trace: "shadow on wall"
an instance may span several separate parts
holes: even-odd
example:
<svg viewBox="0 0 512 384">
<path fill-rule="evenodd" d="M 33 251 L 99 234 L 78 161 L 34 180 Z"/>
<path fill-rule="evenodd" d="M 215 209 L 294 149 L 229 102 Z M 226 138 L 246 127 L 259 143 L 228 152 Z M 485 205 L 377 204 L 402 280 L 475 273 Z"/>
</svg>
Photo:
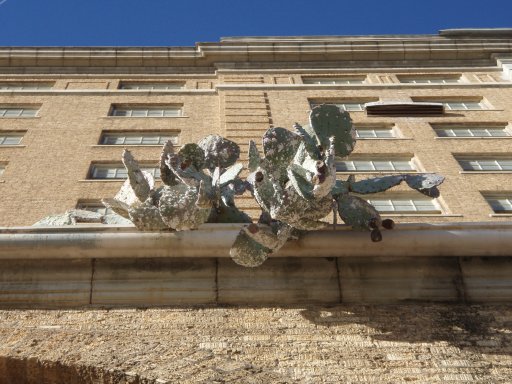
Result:
<svg viewBox="0 0 512 384">
<path fill-rule="evenodd" d="M 408 305 L 352 306 L 347 306 L 315 308 L 306 309 L 300 312 L 303 318 L 320 327 L 339 327 L 360 325 L 370 329 L 368 334 L 372 341 L 377 345 L 381 342 L 429 343 L 444 342 L 461 349 L 469 349 L 473 352 L 487 354 L 512 354 L 508 346 L 512 344 L 512 306 L 503 306 L 503 313 L 498 314 L 496 310 L 476 305 L 453 305 L 415 305 L 413 310 Z"/>
<path fill-rule="evenodd" d="M 51 384 L 64 383 L 68 384 L 89 383 L 118 383 L 151 384 L 155 382 L 152 380 L 147 380 L 136 375 L 130 375 L 120 371 L 80 365 L 64 365 L 59 362 L 47 361 L 41 361 L 36 358 L 20 358 L 0 356 L 0 384 L 29 384 L 46 383 Z"/>
</svg>

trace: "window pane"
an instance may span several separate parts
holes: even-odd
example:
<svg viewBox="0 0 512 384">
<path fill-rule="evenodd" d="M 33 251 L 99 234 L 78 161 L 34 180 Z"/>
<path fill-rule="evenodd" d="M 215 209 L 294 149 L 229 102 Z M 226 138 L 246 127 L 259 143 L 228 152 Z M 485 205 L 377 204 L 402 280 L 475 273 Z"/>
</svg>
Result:
<svg viewBox="0 0 512 384">
<path fill-rule="evenodd" d="M 103 139 L 102 144 L 109 145 L 119 145 L 124 144 L 125 139 L 124 136 L 104 136 Z"/>
<path fill-rule="evenodd" d="M 465 102 L 465 105 L 467 109 L 482 109 L 482 105 L 478 102 Z"/>
<path fill-rule="evenodd" d="M 465 110 L 466 108 L 463 102 L 449 102 L 444 104 L 447 109 L 456 110 Z"/>
<path fill-rule="evenodd" d="M 115 109 L 113 112 L 113 116 L 128 116 L 129 114 L 127 110 L 121 110 Z"/>
<path fill-rule="evenodd" d="M 2 141 L 2 137 L 0 137 L 0 144 L 5 145 L 19 145 L 22 139 L 22 136 L 5 136 Z"/>
<path fill-rule="evenodd" d="M 499 137 L 510 136 L 509 132 L 504 129 L 494 128 L 496 129 L 490 128 L 486 130 L 488 130 L 490 136 L 497 137 Z"/>
<path fill-rule="evenodd" d="M 392 129 L 383 129 L 379 130 L 376 130 L 374 131 L 377 137 L 382 138 L 390 138 L 395 137 Z"/>
<path fill-rule="evenodd" d="M 21 116 L 26 117 L 35 117 L 37 113 L 37 110 L 33 109 L 23 109 L 21 113 Z"/>
<path fill-rule="evenodd" d="M 146 110 L 136 109 L 132 109 L 131 112 L 131 117 L 146 117 L 148 115 L 148 111 Z"/>
<path fill-rule="evenodd" d="M 173 117 L 180 116 L 181 111 L 178 109 L 168 109 L 164 110 L 164 116 L 167 117 Z"/>
<path fill-rule="evenodd" d="M 392 171 L 395 169 L 390 161 L 373 161 L 374 166 L 376 170 L 383 171 Z"/>
<path fill-rule="evenodd" d="M 359 138 L 373 138 L 377 137 L 376 132 L 373 130 L 368 129 L 366 130 L 358 130 L 356 131 Z"/>
<path fill-rule="evenodd" d="M 369 200 L 368 202 L 374 206 L 379 212 L 393 212 L 394 208 L 390 200 Z"/>
<path fill-rule="evenodd" d="M 142 141 L 142 137 L 133 135 L 134 136 L 126 136 L 124 142 L 124 144 L 129 145 L 136 145 L 141 143 Z"/>
<path fill-rule="evenodd" d="M 470 137 L 474 136 L 470 130 L 468 129 L 454 129 L 453 132 L 455 136 L 460 137 Z"/>
<path fill-rule="evenodd" d="M 375 170 L 375 168 L 371 161 L 353 161 L 354 167 L 356 170 L 361 171 L 371 171 Z"/>
<path fill-rule="evenodd" d="M 142 137 L 142 144 L 151 145 L 155 145 L 159 144 L 160 140 L 160 137 L 158 136 L 145 136 L 147 137 Z"/>
<path fill-rule="evenodd" d="M 435 131 L 437 135 L 437 136 L 442 137 L 451 137 L 455 136 L 454 132 L 452 130 L 446 129 L 436 129 Z"/>
<path fill-rule="evenodd" d="M 149 110 L 148 113 L 148 117 L 162 117 L 164 113 L 163 110 Z"/>
<path fill-rule="evenodd" d="M 501 168 L 495 160 L 479 160 L 478 162 L 483 170 L 493 171 L 496 170 L 501 170 Z"/>
<path fill-rule="evenodd" d="M 341 161 L 343 162 L 338 162 L 336 165 L 336 170 L 339 171 L 351 171 L 356 170 L 352 161 Z"/>
<path fill-rule="evenodd" d="M 498 160 L 498 162 L 502 169 L 503 170 L 511 171 L 512 169 L 512 160 Z"/>
<path fill-rule="evenodd" d="M 399 171 L 406 170 L 414 170 L 414 169 L 410 161 L 398 161 L 394 160 L 393 163 L 395 170 Z"/>
<path fill-rule="evenodd" d="M 21 115 L 22 111 L 21 109 L 7 109 L 5 113 L 4 112 L 4 117 L 17 117 Z"/>
</svg>

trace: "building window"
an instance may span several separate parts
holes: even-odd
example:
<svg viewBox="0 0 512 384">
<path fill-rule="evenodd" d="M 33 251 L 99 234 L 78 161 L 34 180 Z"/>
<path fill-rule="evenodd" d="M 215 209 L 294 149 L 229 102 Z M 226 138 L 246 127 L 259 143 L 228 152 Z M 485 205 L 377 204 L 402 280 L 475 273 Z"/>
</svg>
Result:
<svg viewBox="0 0 512 384">
<path fill-rule="evenodd" d="M 367 159 L 347 160 L 336 162 L 336 170 L 339 172 L 387 172 L 410 171 L 417 171 L 417 170 L 411 158 L 401 158 L 389 159 L 380 158 L 376 159 Z"/>
<path fill-rule="evenodd" d="M 99 201 L 79 201 L 76 206 L 76 209 L 84 210 L 101 214 L 102 215 L 107 215 L 115 213 L 111 210 L 112 209 L 106 207 Z"/>
<path fill-rule="evenodd" d="M 333 101 L 323 101 L 319 102 L 315 101 L 310 101 L 310 107 L 313 108 L 319 105 L 324 104 L 329 104 L 337 106 L 340 110 L 350 112 L 355 112 L 364 111 L 365 109 L 365 103 L 369 101 L 362 101 L 358 102 L 352 101 L 341 102 Z"/>
<path fill-rule="evenodd" d="M 462 126 L 448 126 L 444 127 L 440 126 L 433 126 L 434 130 L 438 137 L 459 137 L 464 138 L 473 137 L 477 138 L 490 137 L 505 137 L 512 136 L 511 131 L 507 127 L 501 126 L 476 126 L 472 127 Z"/>
<path fill-rule="evenodd" d="M 485 106 L 481 103 L 483 102 L 475 101 L 443 101 L 444 106 L 446 110 L 480 110 L 485 109 Z"/>
<path fill-rule="evenodd" d="M 487 202 L 491 207 L 496 214 L 512 214 L 512 192 L 508 192 L 506 193 L 487 193 L 483 195 Z"/>
<path fill-rule="evenodd" d="M 182 116 L 182 111 L 180 107 L 176 106 L 140 107 L 122 107 L 114 106 L 111 111 L 111 116 L 124 117 L 177 117 Z"/>
<path fill-rule="evenodd" d="M 174 145 L 178 144 L 178 134 L 165 134 L 161 132 L 117 132 L 119 133 L 110 132 L 108 133 L 103 133 L 100 139 L 100 144 L 103 145 L 162 145 L 166 143 L 170 140 Z"/>
<path fill-rule="evenodd" d="M 13 91 L 22 90 L 47 90 L 52 89 L 54 84 L 50 83 L 0 83 L 0 91 L 7 90 L 15 90 Z"/>
<path fill-rule="evenodd" d="M 497 171 L 495 172 L 506 171 L 512 171 L 512 158 L 502 159 L 496 159 L 484 158 L 478 159 L 458 158 L 459 163 L 464 171 L 477 171 L 490 172 Z"/>
<path fill-rule="evenodd" d="M 443 212 L 435 199 L 424 199 L 420 197 L 416 198 L 417 197 L 411 198 L 397 197 L 395 198 L 382 198 L 368 199 L 367 201 L 375 207 L 381 214 L 406 214 L 410 213 L 429 214 L 440 214 Z"/>
<path fill-rule="evenodd" d="M 397 76 L 401 83 L 416 84 L 450 84 L 459 83 L 461 78 L 459 74 L 458 76 L 424 76 L 426 77 L 420 76 L 416 77 L 412 76 Z"/>
<path fill-rule="evenodd" d="M 20 118 L 31 117 L 36 117 L 37 115 L 38 109 L 32 108 L 22 108 L 0 107 L 0 118 L 17 118 L 22 117 Z"/>
<path fill-rule="evenodd" d="M 433 127 L 438 137 L 462 137 L 464 138 L 471 137 L 483 138 L 481 137 L 504 137 L 511 136 L 510 130 L 505 127 L 489 127 L 482 126 L 478 127 Z"/>
<path fill-rule="evenodd" d="M 367 127 L 361 126 L 356 126 L 356 137 L 359 139 L 377 139 L 394 138 L 398 137 L 395 127 L 377 126 L 373 127 L 369 126 Z"/>
<path fill-rule="evenodd" d="M 181 89 L 185 88 L 185 83 L 181 82 L 165 82 L 145 83 L 141 83 L 135 82 L 131 83 L 127 82 L 120 83 L 119 89 L 134 90 L 174 90 Z"/>
<path fill-rule="evenodd" d="M 9 146 L 18 145 L 20 144 L 23 137 L 23 134 L 19 133 L 15 133 L 1 132 L 0 130 L 0 146 Z"/>
<path fill-rule="evenodd" d="M 97 164 L 91 166 L 90 175 L 90 179 L 126 179 L 128 176 L 126 168 L 121 164 Z M 160 178 L 160 167 L 149 167 L 141 166 L 141 170 L 148 172 L 153 175 L 154 178 Z"/>
<path fill-rule="evenodd" d="M 303 83 L 306 84 L 332 85 L 341 85 L 360 84 L 364 84 L 366 77 L 317 77 L 316 78 L 310 77 L 303 77 Z"/>
</svg>

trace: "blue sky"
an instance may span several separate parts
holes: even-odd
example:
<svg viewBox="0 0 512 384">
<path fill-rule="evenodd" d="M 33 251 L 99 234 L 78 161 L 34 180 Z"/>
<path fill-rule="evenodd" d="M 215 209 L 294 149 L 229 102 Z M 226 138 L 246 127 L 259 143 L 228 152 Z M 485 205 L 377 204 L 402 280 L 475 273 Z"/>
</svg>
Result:
<svg viewBox="0 0 512 384">
<path fill-rule="evenodd" d="M 89 45 L 106 46 L 190 46 L 199 41 L 218 41 L 221 36 L 292 35 L 353 35 L 376 34 L 436 34 L 439 29 L 477 27 L 512 27 L 512 0 L 463 1 L 459 0 L 373 0 L 359 1 L 325 0 L 251 0 L 182 0 L 178 1 L 166 0 L 0 0 L 0 46 L 85 46 Z"/>
</svg>

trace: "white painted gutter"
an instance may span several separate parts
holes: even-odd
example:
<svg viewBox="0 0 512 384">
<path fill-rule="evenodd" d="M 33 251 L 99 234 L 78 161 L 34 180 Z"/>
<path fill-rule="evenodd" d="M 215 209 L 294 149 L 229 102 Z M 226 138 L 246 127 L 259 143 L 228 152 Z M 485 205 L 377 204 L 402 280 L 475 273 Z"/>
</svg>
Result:
<svg viewBox="0 0 512 384">
<path fill-rule="evenodd" d="M 0 260 L 15 259 L 70 259 L 107 258 L 188 257 L 229 257 L 229 249 L 241 227 L 237 224 L 208 224 L 195 231 L 175 232 L 139 232 L 135 228 L 103 225 L 86 225 L 63 227 L 22 227 L 0 228 Z M 352 232 L 347 226 L 340 226 L 335 230 L 312 231 L 299 241 L 291 241 L 279 252 L 274 256 L 283 257 L 354 257 L 377 256 L 408 256 L 412 257 L 437 256 L 512 256 L 512 222 L 488 222 L 482 223 L 408 224 L 398 224 L 394 230 L 383 232 L 383 241 L 379 243 L 371 243 L 369 232 Z"/>
</svg>

